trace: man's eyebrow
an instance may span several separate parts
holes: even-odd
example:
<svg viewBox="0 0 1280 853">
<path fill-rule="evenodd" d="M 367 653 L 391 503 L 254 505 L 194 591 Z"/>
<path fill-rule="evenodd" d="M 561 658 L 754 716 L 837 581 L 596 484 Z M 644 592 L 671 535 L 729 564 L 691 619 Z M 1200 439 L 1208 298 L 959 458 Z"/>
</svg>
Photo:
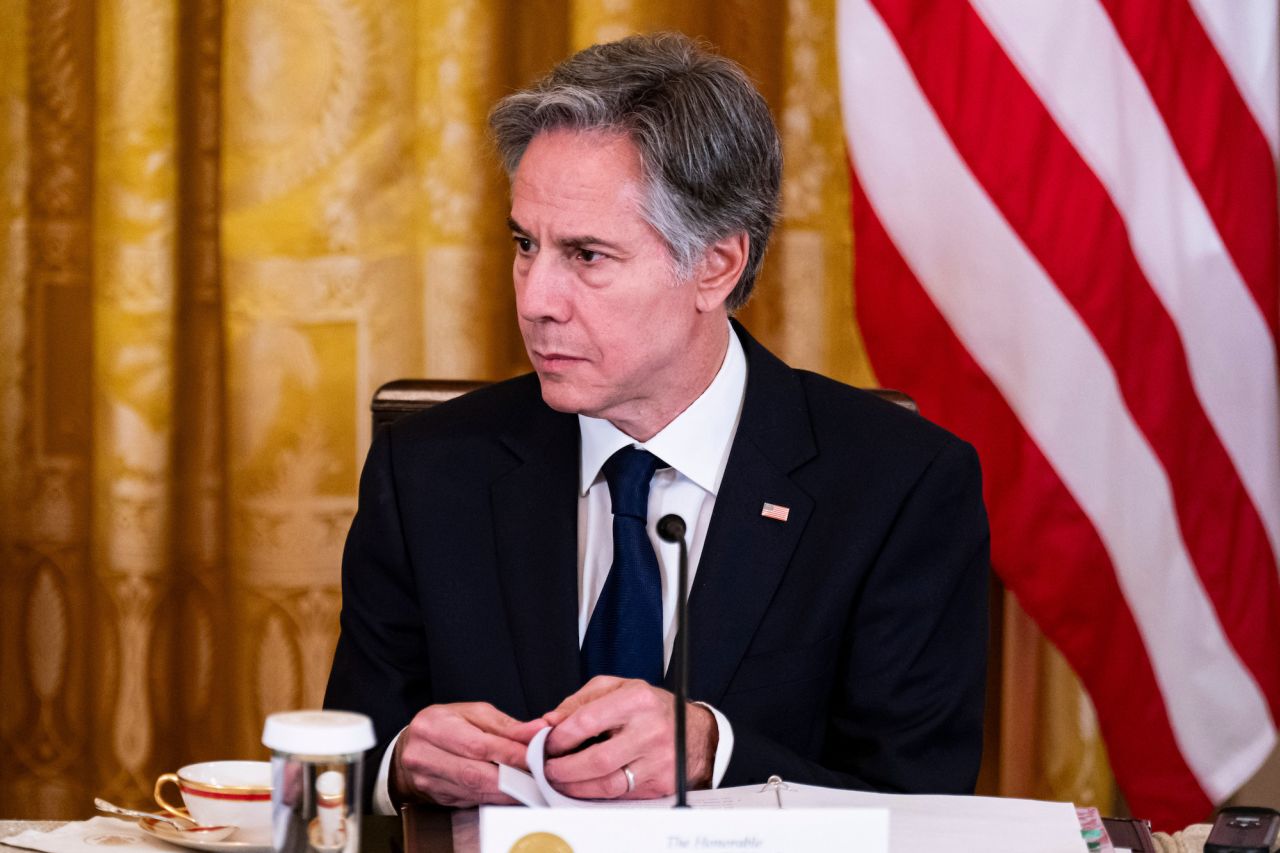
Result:
<svg viewBox="0 0 1280 853">
<path fill-rule="evenodd" d="M 562 238 L 557 241 L 558 245 L 567 248 L 580 248 L 588 246 L 602 247 L 614 251 L 621 251 L 621 245 L 589 234 L 580 236 Z M 513 233 L 522 234 L 529 233 L 513 218 L 508 216 L 507 223 L 508 227 Z"/>
<path fill-rule="evenodd" d="M 558 241 L 559 245 L 568 248 L 575 248 L 594 247 L 603 248 L 613 252 L 620 252 L 621 248 L 619 245 L 610 241 L 590 235 L 584 235 L 584 236 L 564 238 Z"/>
</svg>

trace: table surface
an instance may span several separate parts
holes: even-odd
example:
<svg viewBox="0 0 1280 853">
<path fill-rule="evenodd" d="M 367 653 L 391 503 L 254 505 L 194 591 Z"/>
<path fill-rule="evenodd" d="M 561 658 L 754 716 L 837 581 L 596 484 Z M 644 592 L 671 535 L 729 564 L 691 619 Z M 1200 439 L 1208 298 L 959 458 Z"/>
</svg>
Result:
<svg viewBox="0 0 1280 853">
<path fill-rule="evenodd" d="M 410 851 L 405 850 L 401 819 L 397 816 L 366 815 L 362 818 L 361 853 L 453 853 L 451 813 L 437 810 L 424 816 L 425 828 L 417 845 Z M 31 829 L 47 831 L 63 826 L 67 821 L 0 820 L 0 839 Z M 11 850 L 15 848 L 4 847 L 0 849 Z"/>
<path fill-rule="evenodd" d="M 364 830 L 362 834 L 361 853 L 456 853 L 464 853 L 478 848 L 478 819 L 475 809 L 455 813 L 429 808 L 420 808 L 414 813 L 415 826 L 410 845 L 405 844 L 402 823 L 400 817 L 369 815 L 364 817 Z M 1165 850 L 1190 851 L 1194 853 L 1201 851 L 1211 828 L 1210 824 L 1196 824 L 1171 837 L 1156 833 L 1157 839 Z M 30 829 L 48 831 L 63 825 L 65 821 L 0 820 L 0 839 Z"/>
</svg>

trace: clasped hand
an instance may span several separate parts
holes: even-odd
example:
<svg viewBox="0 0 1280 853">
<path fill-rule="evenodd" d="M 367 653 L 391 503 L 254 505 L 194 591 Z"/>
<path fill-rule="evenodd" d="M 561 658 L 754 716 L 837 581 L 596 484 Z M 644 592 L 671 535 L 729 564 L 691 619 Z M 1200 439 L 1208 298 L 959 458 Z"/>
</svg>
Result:
<svg viewBox="0 0 1280 853">
<path fill-rule="evenodd" d="M 546 778 L 558 791 L 576 798 L 607 799 L 648 799 L 674 793 L 674 704 L 672 694 L 638 680 L 598 676 L 542 717 L 521 723 L 486 703 L 459 703 L 428 706 L 418 713 L 397 741 L 390 782 L 393 801 L 426 800 L 451 807 L 515 803 L 498 788 L 498 762 L 527 770 L 525 751 L 534 734 L 549 725 L 554 728 L 547 738 Z M 687 714 L 688 736 L 687 767 L 691 788 L 705 787 L 710 783 L 717 739 L 716 721 L 705 707 L 689 704 Z M 627 771 L 635 780 L 632 788 Z"/>
</svg>

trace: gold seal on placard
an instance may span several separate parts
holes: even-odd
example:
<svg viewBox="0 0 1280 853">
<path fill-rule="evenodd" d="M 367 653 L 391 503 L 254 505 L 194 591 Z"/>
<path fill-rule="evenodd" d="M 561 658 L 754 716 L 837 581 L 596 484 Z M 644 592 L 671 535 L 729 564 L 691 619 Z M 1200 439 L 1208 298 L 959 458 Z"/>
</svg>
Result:
<svg viewBox="0 0 1280 853">
<path fill-rule="evenodd" d="M 574 853 L 573 849 L 565 840 L 554 834 L 546 832 L 536 832 L 521 837 L 510 849 L 510 853 Z"/>
</svg>

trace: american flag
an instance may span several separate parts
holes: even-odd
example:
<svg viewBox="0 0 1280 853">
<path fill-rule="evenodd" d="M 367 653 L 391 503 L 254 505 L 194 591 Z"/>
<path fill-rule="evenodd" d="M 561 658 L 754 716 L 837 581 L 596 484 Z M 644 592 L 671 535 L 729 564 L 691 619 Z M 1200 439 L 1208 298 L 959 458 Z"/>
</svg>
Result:
<svg viewBox="0 0 1280 853">
<path fill-rule="evenodd" d="M 1117 780 L 1134 813 L 1168 829 L 1199 820 L 1251 776 L 1276 744 L 1280 691 L 1280 406 L 1277 379 L 1278 272 L 1277 153 L 1280 148 L 1279 11 L 1270 0 L 839 0 L 838 29 L 843 119 L 852 166 L 857 318 L 879 381 L 914 395 L 924 413 L 976 444 L 982 458 L 997 573 L 1077 671 L 1094 702 Z"/>
<path fill-rule="evenodd" d="M 765 502 L 763 505 L 761 513 L 762 517 L 771 519 L 782 522 L 786 522 L 789 517 L 789 507 Z"/>
</svg>

